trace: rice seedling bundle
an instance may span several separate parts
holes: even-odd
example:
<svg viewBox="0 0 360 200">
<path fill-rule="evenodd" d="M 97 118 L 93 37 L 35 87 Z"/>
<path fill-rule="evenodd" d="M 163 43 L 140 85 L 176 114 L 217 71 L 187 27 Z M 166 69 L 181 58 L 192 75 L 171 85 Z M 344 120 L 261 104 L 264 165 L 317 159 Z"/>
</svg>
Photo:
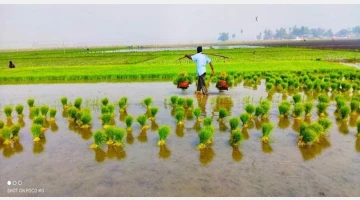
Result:
<svg viewBox="0 0 360 200">
<path fill-rule="evenodd" d="M 206 117 L 205 119 L 204 117 L 203 124 L 205 126 L 212 126 L 212 118 L 210 117 Z"/>
<path fill-rule="evenodd" d="M 41 141 L 40 140 L 42 130 L 42 126 L 38 124 L 34 124 L 36 123 L 32 124 L 32 125 L 30 129 L 34 139 L 32 140 L 35 142 Z"/>
<path fill-rule="evenodd" d="M 68 107 L 68 101 L 67 97 L 63 96 L 63 98 L 62 96 L 60 100 L 63 107 L 63 109 L 67 109 Z"/>
<path fill-rule="evenodd" d="M 294 95 L 293 96 L 293 100 L 295 104 L 298 103 L 300 103 L 301 99 L 301 95 L 300 94 L 296 94 Z"/>
<path fill-rule="evenodd" d="M 74 102 L 74 106 L 78 109 L 82 108 L 81 107 L 82 102 L 82 98 L 78 97 L 80 98 L 76 98 Z"/>
<path fill-rule="evenodd" d="M 244 128 L 245 128 L 248 126 L 247 122 L 248 124 L 249 118 L 250 118 L 248 113 L 243 113 L 240 115 L 240 119 L 242 123 Z"/>
<path fill-rule="evenodd" d="M 243 139 L 243 135 L 239 128 L 237 128 L 231 132 L 231 137 L 229 141 L 230 145 L 235 146 L 241 145 L 239 144 L 241 143 Z"/>
<path fill-rule="evenodd" d="M 91 113 L 85 112 L 81 114 L 80 121 L 81 125 L 80 128 L 86 129 L 91 127 L 92 117 Z"/>
<path fill-rule="evenodd" d="M 114 145 L 118 147 L 124 146 L 123 145 L 123 139 L 125 135 L 125 131 L 126 132 L 124 129 L 116 127 L 114 130 L 113 139 L 114 143 L 115 141 Z"/>
<path fill-rule="evenodd" d="M 34 107 L 34 102 L 36 101 L 32 98 L 29 98 L 27 101 L 27 103 L 29 107 L 29 108 Z"/>
<path fill-rule="evenodd" d="M 182 125 L 183 123 L 184 115 L 185 115 L 184 111 L 180 110 L 179 110 L 175 112 L 175 117 L 177 121 L 178 125 Z"/>
<path fill-rule="evenodd" d="M 310 117 L 311 116 L 311 112 L 313 107 L 313 103 L 311 102 L 306 102 L 304 105 L 304 109 L 306 117 Z"/>
<path fill-rule="evenodd" d="M 12 140 L 15 142 L 19 140 L 19 134 L 21 127 L 19 124 L 14 124 L 16 125 L 12 125 L 10 128 L 12 136 Z"/>
<path fill-rule="evenodd" d="M 264 123 L 261 128 L 262 132 L 262 136 L 261 141 L 265 143 L 268 143 L 269 141 L 269 137 L 274 127 L 274 125 L 270 123 Z"/>
<path fill-rule="evenodd" d="M 304 107 L 303 104 L 299 103 L 298 103 L 294 105 L 293 113 L 296 120 L 301 120 L 301 115 L 304 111 Z"/>
<path fill-rule="evenodd" d="M 69 117 L 69 121 L 73 121 L 72 122 L 76 120 L 76 115 L 78 110 L 76 109 L 78 108 L 71 106 L 73 107 L 69 107 L 67 111 L 68 117 Z"/>
<path fill-rule="evenodd" d="M 45 120 L 43 116 L 36 116 L 38 117 L 34 117 L 33 122 L 35 124 L 41 125 L 43 128 Z"/>
<path fill-rule="evenodd" d="M 166 145 L 166 142 L 165 141 L 169 134 L 170 134 L 171 130 L 169 126 L 165 125 L 164 125 L 160 127 L 158 131 L 159 136 L 159 140 L 157 144 L 158 146 L 162 146 Z"/>
<path fill-rule="evenodd" d="M 12 106 L 8 105 L 4 107 L 4 112 L 7 118 L 11 118 L 12 112 L 13 110 Z"/>
<path fill-rule="evenodd" d="M 322 102 L 318 103 L 316 107 L 317 107 L 319 116 L 322 117 L 326 116 L 325 115 L 326 110 L 327 106 L 327 104 Z"/>
<path fill-rule="evenodd" d="M 5 124 L 1 119 L 0 121 L 0 128 L 1 130 L 4 126 Z"/>
<path fill-rule="evenodd" d="M 118 111 L 122 112 L 125 112 L 126 111 L 127 103 L 127 99 L 120 99 L 118 102 L 118 103 L 120 110 Z"/>
<path fill-rule="evenodd" d="M 209 126 L 204 126 L 200 131 L 198 135 L 199 137 L 200 142 L 198 146 L 196 147 L 198 150 L 202 150 L 209 147 L 212 143 L 212 138 L 214 133 L 213 129 Z"/>
<path fill-rule="evenodd" d="M 42 105 L 40 108 L 41 113 L 46 119 L 47 114 L 49 110 L 49 106 L 45 105 Z"/>
<path fill-rule="evenodd" d="M 351 114 L 353 115 L 357 115 L 357 113 L 359 109 L 359 101 L 355 100 L 353 100 L 350 102 Z"/>
<path fill-rule="evenodd" d="M 263 101 L 260 103 L 260 107 L 261 107 L 263 111 L 262 116 L 262 118 L 267 118 L 271 107 L 271 105 L 269 101 Z"/>
<path fill-rule="evenodd" d="M 30 110 L 30 115 L 31 117 L 35 117 L 39 116 L 40 112 L 40 108 L 38 107 L 31 107 Z"/>
<path fill-rule="evenodd" d="M 193 101 L 195 101 L 191 98 L 186 98 L 185 101 L 187 110 L 188 109 L 192 109 L 193 107 Z"/>
<path fill-rule="evenodd" d="M 11 131 L 9 127 L 3 127 L 1 131 L 1 135 L 3 140 L 4 140 L 3 144 L 6 145 L 10 145 L 12 143 L 11 138 Z"/>
<path fill-rule="evenodd" d="M 228 116 L 228 113 L 226 109 L 224 108 L 220 108 L 219 111 L 219 119 L 220 121 L 224 119 L 224 118 Z"/>
<path fill-rule="evenodd" d="M 147 119 L 145 115 L 141 115 L 137 117 L 137 121 L 140 125 L 142 128 L 141 130 L 144 131 L 148 129 L 149 128 L 151 128 L 147 125 L 146 124 Z"/>
<path fill-rule="evenodd" d="M 107 129 L 105 128 L 109 127 L 110 122 L 112 117 L 110 113 L 106 113 L 101 116 L 101 117 L 103 128 Z"/>
<path fill-rule="evenodd" d="M 102 105 L 107 106 L 109 102 L 109 99 L 106 97 L 101 100 Z"/>
<path fill-rule="evenodd" d="M 151 107 L 152 102 L 153 102 L 152 98 L 148 97 L 144 99 L 143 100 L 143 104 L 146 105 L 147 109 L 150 109 Z"/>
<path fill-rule="evenodd" d="M 318 96 L 318 99 L 319 103 L 326 103 L 324 104 L 329 105 L 330 101 L 330 98 L 326 95 L 322 94 Z"/>
<path fill-rule="evenodd" d="M 159 109 L 158 107 L 152 107 L 150 110 L 150 116 L 151 114 L 150 120 L 155 120 L 156 114 L 158 113 Z"/>
<path fill-rule="evenodd" d="M 177 102 L 179 97 L 177 96 L 171 96 L 170 99 L 172 106 L 176 106 Z"/>
<path fill-rule="evenodd" d="M 49 110 L 50 116 L 50 122 L 54 122 L 55 121 L 55 117 L 57 112 L 57 109 L 55 108 L 50 108 L 50 112 Z"/>
<path fill-rule="evenodd" d="M 133 123 L 133 117 L 131 115 L 127 115 L 129 116 L 126 116 L 125 121 L 127 127 L 127 131 L 131 131 L 133 129 L 131 127 Z"/>
<path fill-rule="evenodd" d="M 261 106 L 257 106 L 255 110 L 255 116 L 258 117 L 264 115 L 264 111 L 262 107 Z"/>
<path fill-rule="evenodd" d="M 331 128 L 332 124 L 331 120 L 326 118 L 322 119 L 319 119 L 318 122 L 323 128 L 323 133 L 320 135 L 325 135 L 326 132 Z"/>
<path fill-rule="evenodd" d="M 255 106 L 252 104 L 247 104 L 245 107 L 245 111 L 249 114 L 250 118 L 255 111 Z"/>
<path fill-rule="evenodd" d="M 109 112 L 111 115 L 112 116 L 116 115 L 114 113 L 115 109 L 115 105 L 113 104 L 108 104 L 107 107 L 109 111 Z"/>
<path fill-rule="evenodd" d="M 102 148 L 102 146 L 106 143 L 107 139 L 107 137 L 106 133 L 102 130 L 97 130 L 94 134 L 94 144 L 93 144 L 89 147 L 92 149 Z"/>
<path fill-rule="evenodd" d="M 266 83 L 266 90 L 268 91 L 272 90 L 274 86 L 273 85 L 272 83 Z"/>
<path fill-rule="evenodd" d="M 23 117 L 23 112 L 24 106 L 20 104 L 19 104 L 17 105 L 16 105 L 15 109 L 18 114 L 19 118 Z"/>
<path fill-rule="evenodd" d="M 346 121 L 350 113 L 350 107 L 346 105 L 345 105 L 341 107 L 340 110 L 340 114 L 341 120 Z"/>
<path fill-rule="evenodd" d="M 201 117 L 201 109 L 198 107 L 194 109 L 193 112 L 194 116 L 196 117 L 198 122 L 202 121 L 201 120 L 200 115 Z"/>
<path fill-rule="evenodd" d="M 290 104 L 288 101 L 282 101 L 279 105 L 278 110 L 279 108 L 280 117 L 283 118 L 281 117 L 286 117 L 288 115 L 290 108 L 291 105 Z"/>
<path fill-rule="evenodd" d="M 232 131 L 238 128 L 238 127 L 240 123 L 240 122 L 239 118 L 235 117 L 232 117 L 229 121 L 230 127 Z"/>
</svg>

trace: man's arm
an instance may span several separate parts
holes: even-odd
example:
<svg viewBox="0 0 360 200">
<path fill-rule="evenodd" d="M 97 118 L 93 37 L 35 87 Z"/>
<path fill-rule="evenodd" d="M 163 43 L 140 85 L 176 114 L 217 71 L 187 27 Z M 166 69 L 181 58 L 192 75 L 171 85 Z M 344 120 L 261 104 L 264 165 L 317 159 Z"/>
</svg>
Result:
<svg viewBox="0 0 360 200">
<path fill-rule="evenodd" d="M 191 60 L 192 60 L 191 56 L 193 55 L 189 55 L 185 54 L 187 55 L 183 56 Z"/>
<path fill-rule="evenodd" d="M 212 71 L 213 76 L 215 72 L 214 73 L 214 69 L 212 63 L 213 62 L 209 62 L 209 66 L 210 64 Z"/>
</svg>

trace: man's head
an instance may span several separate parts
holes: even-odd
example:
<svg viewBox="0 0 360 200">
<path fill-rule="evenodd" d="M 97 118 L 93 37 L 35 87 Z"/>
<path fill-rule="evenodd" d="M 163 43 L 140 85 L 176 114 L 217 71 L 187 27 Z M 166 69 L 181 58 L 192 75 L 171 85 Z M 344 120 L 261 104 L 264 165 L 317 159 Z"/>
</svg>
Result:
<svg viewBox="0 0 360 200">
<path fill-rule="evenodd" d="M 198 46 L 197 49 L 197 53 L 203 52 L 202 51 L 202 46 Z"/>
</svg>

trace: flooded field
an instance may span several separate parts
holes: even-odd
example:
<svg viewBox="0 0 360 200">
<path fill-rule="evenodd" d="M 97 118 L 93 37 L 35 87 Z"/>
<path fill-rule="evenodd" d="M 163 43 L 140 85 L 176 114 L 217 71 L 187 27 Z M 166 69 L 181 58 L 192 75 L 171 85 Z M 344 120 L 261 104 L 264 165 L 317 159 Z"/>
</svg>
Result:
<svg viewBox="0 0 360 200">
<path fill-rule="evenodd" d="M 18 85 L 0 86 L 0 107 L 10 104 L 15 105 L 19 103 L 25 105 L 23 127 L 20 132 L 20 142 L 9 148 L 0 143 L 0 196 L 236 196 L 360 196 L 360 139 L 355 137 L 357 116 L 351 118 L 347 124 L 337 123 L 334 116 L 335 106 L 333 101 L 327 110 L 333 123 L 328 137 L 312 147 L 298 147 L 297 140 L 299 125 L 291 117 L 279 120 L 278 104 L 283 100 L 282 93 L 275 93 L 272 97 L 272 106 L 269 119 L 275 126 L 270 144 L 263 144 L 260 139 L 262 135 L 260 129 L 261 121 L 252 120 L 247 130 L 243 130 L 244 140 L 238 149 L 228 145 L 230 134 L 228 119 L 222 124 L 217 121 L 219 107 L 226 107 L 230 112 L 230 116 L 238 116 L 243 112 L 246 99 L 258 104 L 260 98 L 268 98 L 263 80 L 256 90 L 246 87 L 241 84 L 221 93 L 211 84 L 209 96 L 194 96 L 195 83 L 186 91 L 181 91 L 169 82 L 161 83 L 121 83 Z M 160 108 L 155 124 L 148 122 L 151 127 L 146 134 L 140 134 L 140 126 L 134 122 L 132 133 L 127 135 L 124 140 L 125 146 L 122 150 L 104 147 L 103 150 L 92 150 L 88 148 L 93 142 L 93 132 L 101 128 L 100 111 L 100 100 L 106 96 L 115 104 L 123 96 L 130 98 L 127 113 L 136 116 L 145 113 L 146 109 L 140 102 L 146 97 L 153 97 L 154 105 Z M 171 115 L 172 108 L 168 99 L 173 95 L 193 98 L 195 106 L 201 107 L 203 116 L 213 116 L 213 124 L 216 128 L 212 148 L 200 151 L 195 148 L 199 141 L 197 134 L 199 130 L 195 117 L 185 119 L 183 128 L 176 125 L 176 120 Z M 30 131 L 29 109 L 25 101 L 30 97 L 35 98 L 35 105 L 47 104 L 59 108 L 55 124 L 49 124 L 49 128 L 46 132 L 46 141 L 34 145 Z M 92 131 L 82 131 L 68 121 L 64 114 L 60 100 L 61 96 L 66 96 L 72 101 L 77 97 L 83 97 L 83 107 L 91 108 L 93 115 Z M 22 181 L 22 188 L 43 188 L 45 193 L 27 194 L 9 194 L 7 189 L 19 187 L 6 185 L 6 181 Z M 170 125 L 172 131 L 166 142 L 168 146 L 159 148 L 156 144 L 158 140 L 157 128 L 165 124 Z M 114 122 L 118 127 L 125 127 L 124 116 L 120 115 L 117 107 Z M 6 116 L 1 111 L 0 118 L 9 124 L 18 122 L 18 118 L 14 113 L 11 121 L 6 121 Z M 318 120 L 318 116 L 314 108 L 310 121 Z M 284 98 L 291 99 L 290 95 Z"/>
</svg>

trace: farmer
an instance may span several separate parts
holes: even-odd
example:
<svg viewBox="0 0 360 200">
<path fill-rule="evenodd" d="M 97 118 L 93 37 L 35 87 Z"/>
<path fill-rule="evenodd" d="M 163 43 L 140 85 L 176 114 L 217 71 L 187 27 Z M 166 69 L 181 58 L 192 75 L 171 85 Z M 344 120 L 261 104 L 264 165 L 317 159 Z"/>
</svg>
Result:
<svg viewBox="0 0 360 200">
<path fill-rule="evenodd" d="M 12 61 L 9 61 L 9 68 L 15 68 L 15 66 Z"/>
<path fill-rule="evenodd" d="M 201 46 L 197 47 L 197 54 L 191 55 L 186 55 L 184 56 L 191 60 L 196 62 L 196 71 L 198 78 L 198 82 L 196 94 L 200 94 L 201 93 L 200 91 L 201 89 L 204 95 L 208 95 L 208 94 L 205 82 L 206 70 L 206 64 L 208 64 L 210 65 L 212 70 L 212 74 L 214 74 L 214 71 L 212 63 L 209 57 L 204 54 L 202 54 L 202 47 Z"/>
</svg>

